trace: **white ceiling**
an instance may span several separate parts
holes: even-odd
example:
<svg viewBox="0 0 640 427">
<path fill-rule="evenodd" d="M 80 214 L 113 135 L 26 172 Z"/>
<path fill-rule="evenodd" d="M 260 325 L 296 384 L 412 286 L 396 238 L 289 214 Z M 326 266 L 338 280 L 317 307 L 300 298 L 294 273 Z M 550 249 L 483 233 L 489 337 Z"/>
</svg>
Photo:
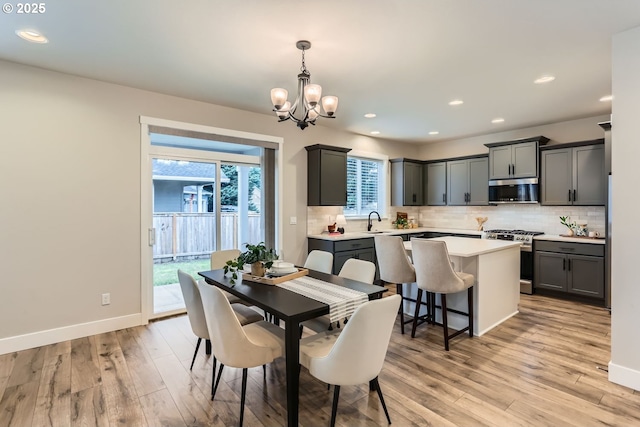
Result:
<svg viewBox="0 0 640 427">
<path fill-rule="evenodd" d="M 611 35 L 640 25 L 640 0 L 224 0 L 90 0 L 58 0 L 45 3 L 46 11 L 41 15 L 11 13 L 0 16 L 0 55 L 2 59 L 129 86 L 272 115 L 269 91 L 272 87 L 285 87 L 293 97 L 301 57 L 295 41 L 307 38 L 313 46 L 305 55 L 312 82 L 322 85 L 324 93 L 340 96 L 336 120 L 318 119 L 325 125 L 367 135 L 376 129 L 382 138 L 418 142 L 445 140 L 610 113 L 612 105 L 598 100 L 611 92 Z M 49 44 L 30 44 L 15 36 L 15 29 L 34 28 L 48 37 Z M 554 74 L 557 80 L 545 85 L 535 85 L 532 80 L 544 74 Z M 462 106 L 450 107 L 448 102 L 457 98 L 465 100 Z M 496 116 L 506 119 L 501 125 L 490 123 Z M 375 119 L 365 119 L 362 114 L 376 112 Z M 427 135 L 432 129 L 441 132 L 436 136 Z"/>
</svg>

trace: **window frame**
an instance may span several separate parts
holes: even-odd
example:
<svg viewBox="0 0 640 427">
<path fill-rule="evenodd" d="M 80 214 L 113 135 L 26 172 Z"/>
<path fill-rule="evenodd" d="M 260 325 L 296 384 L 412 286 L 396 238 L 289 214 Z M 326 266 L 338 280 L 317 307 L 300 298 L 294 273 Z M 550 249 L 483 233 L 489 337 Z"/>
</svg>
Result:
<svg viewBox="0 0 640 427">
<path fill-rule="evenodd" d="M 390 171 L 389 164 L 389 158 L 387 155 L 364 151 L 352 150 L 347 153 L 347 159 L 354 158 L 361 160 L 378 162 L 380 163 L 380 167 L 378 183 L 378 201 L 380 206 L 377 211 L 382 218 L 387 218 L 387 212 L 390 201 L 389 198 L 389 175 Z M 369 213 L 351 214 L 344 212 L 345 217 L 349 219 L 366 219 Z M 344 205 L 343 210 L 347 208 Z"/>
</svg>

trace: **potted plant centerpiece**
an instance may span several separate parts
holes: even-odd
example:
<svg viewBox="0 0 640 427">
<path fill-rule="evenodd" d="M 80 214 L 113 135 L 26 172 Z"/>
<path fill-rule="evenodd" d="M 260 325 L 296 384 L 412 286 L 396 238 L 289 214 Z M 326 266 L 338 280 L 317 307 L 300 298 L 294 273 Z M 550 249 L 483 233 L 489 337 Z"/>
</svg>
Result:
<svg viewBox="0 0 640 427">
<path fill-rule="evenodd" d="M 265 275 L 266 271 L 272 266 L 274 260 L 278 260 L 278 256 L 274 249 L 268 249 L 265 245 L 263 241 L 255 245 L 248 243 L 245 244 L 246 251 L 242 252 L 235 260 L 229 260 L 224 267 L 225 275 L 232 272 L 231 283 L 234 284 L 238 277 L 237 271 L 243 269 L 245 264 L 251 264 L 251 275 L 261 277 Z"/>
</svg>

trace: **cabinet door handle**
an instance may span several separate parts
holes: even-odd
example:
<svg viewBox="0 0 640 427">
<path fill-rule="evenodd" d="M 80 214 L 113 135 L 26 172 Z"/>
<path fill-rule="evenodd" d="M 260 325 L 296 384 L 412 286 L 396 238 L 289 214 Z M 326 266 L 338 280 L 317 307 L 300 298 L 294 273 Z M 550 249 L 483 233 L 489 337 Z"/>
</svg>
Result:
<svg viewBox="0 0 640 427">
<path fill-rule="evenodd" d="M 442 199 L 443 203 L 446 203 L 446 193 L 443 193 L 443 201 Z"/>
<path fill-rule="evenodd" d="M 559 249 L 563 251 L 575 251 L 575 248 L 571 247 L 560 247 Z"/>
<path fill-rule="evenodd" d="M 576 191 L 574 188 L 573 193 L 573 201 L 576 202 Z"/>
<path fill-rule="evenodd" d="M 417 201 L 416 194 L 413 194 L 412 197 L 412 201 L 415 203 Z"/>
<path fill-rule="evenodd" d="M 566 268 L 566 259 L 563 258 L 563 272 Z"/>
<path fill-rule="evenodd" d="M 569 188 L 568 193 L 568 201 L 571 202 L 571 191 Z"/>
<path fill-rule="evenodd" d="M 571 261 L 570 259 L 567 261 L 568 269 L 566 270 L 571 271 Z"/>
</svg>

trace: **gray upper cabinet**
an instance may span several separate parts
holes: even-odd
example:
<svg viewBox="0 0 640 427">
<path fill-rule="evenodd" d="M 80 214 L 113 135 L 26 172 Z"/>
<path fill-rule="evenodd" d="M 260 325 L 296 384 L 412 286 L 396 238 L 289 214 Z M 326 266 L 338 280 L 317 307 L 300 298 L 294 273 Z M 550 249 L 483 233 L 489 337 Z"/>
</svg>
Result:
<svg viewBox="0 0 640 427">
<path fill-rule="evenodd" d="M 488 205 L 488 157 L 475 158 L 454 160 L 447 162 L 447 205 Z"/>
<path fill-rule="evenodd" d="M 448 204 L 446 195 L 447 187 L 447 162 L 438 162 L 436 163 L 428 163 L 424 165 L 425 175 L 426 181 L 425 186 L 426 190 L 425 192 L 426 204 L 432 206 L 440 206 Z"/>
<path fill-rule="evenodd" d="M 548 205 L 604 205 L 606 196 L 606 182 L 604 158 L 604 147 L 603 143 L 582 145 L 567 144 L 559 148 L 546 147 L 541 153 L 541 204 Z"/>
<path fill-rule="evenodd" d="M 423 165 L 421 161 L 406 159 L 391 159 L 391 206 L 421 206 L 424 204 L 423 197 Z"/>
<path fill-rule="evenodd" d="M 539 136 L 522 140 L 485 144 L 489 149 L 489 179 L 510 179 L 538 177 L 538 147 L 547 143 L 549 139 L 543 136 Z"/>
<path fill-rule="evenodd" d="M 308 206 L 345 206 L 347 197 L 347 154 L 350 149 L 317 144 L 305 147 L 308 154 Z"/>
<path fill-rule="evenodd" d="M 489 170 L 488 163 L 488 157 L 483 157 L 481 158 L 469 159 L 469 199 L 467 204 L 472 205 L 488 205 L 489 201 L 488 196 L 488 174 Z"/>
</svg>

